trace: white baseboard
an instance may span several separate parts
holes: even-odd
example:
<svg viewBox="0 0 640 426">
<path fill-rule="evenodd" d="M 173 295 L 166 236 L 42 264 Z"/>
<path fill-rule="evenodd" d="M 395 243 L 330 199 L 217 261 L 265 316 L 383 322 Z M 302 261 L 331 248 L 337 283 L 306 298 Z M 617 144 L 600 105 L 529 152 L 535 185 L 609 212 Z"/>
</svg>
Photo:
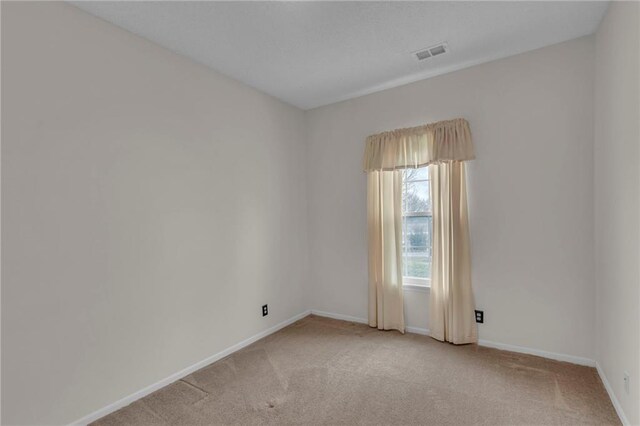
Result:
<svg viewBox="0 0 640 426">
<path fill-rule="evenodd" d="M 477 345 L 509 351 L 533 355 L 555 360 L 592 367 L 595 367 L 595 361 L 588 358 L 570 355 L 552 352 L 542 350 L 519 346 L 501 343 L 480 339 Z"/>
<path fill-rule="evenodd" d="M 311 314 L 314 315 L 330 318 L 340 320 L 353 322 L 358 323 L 368 324 L 368 320 L 363 318 L 356 317 L 340 314 L 323 311 L 315 310 L 311 310 Z"/>
<path fill-rule="evenodd" d="M 359 323 L 368 324 L 368 320 L 363 318 L 356 317 L 340 314 L 332 313 L 324 311 L 312 310 L 311 314 L 319 316 L 326 317 L 334 319 L 347 321 Z M 406 326 L 406 331 L 412 333 L 425 335 L 429 335 L 429 330 L 425 328 Z"/>
<path fill-rule="evenodd" d="M 535 349 L 513 345 L 484 340 L 480 339 L 478 343 L 481 346 L 490 347 L 503 350 L 534 355 L 556 360 L 593 367 L 595 366 L 595 361 L 591 359 L 569 355 L 551 352 Z M 346 315 L 333 313 L 324 311 L 312 310 L 311 314 L 335 319 L 368 324 L 367 319 Z M 429 330 L 425 328 L 407 326 L 406 331 L 413 333 L 425 335 L 429 335 Z"/>
<path fill-rule="evenodd" d="M 431 334 L 430 333 L 429 329 L 423 328 L 418 327 L 406 326 L 406 331 L 412 333 L 424 335 L 428 336 Z"/>
<path fill-rule="evenodd" d="M 229 355 L 293 323 L 309 315 L 311 311 L 307 310 L 291 318 L 273 326 L 249 338 L 192 365 L 138 391 L 75 421 L 71 425 L 86 425 L 122 408 L 145 396 L 170 384 L 204 367 Z"/>
<path fill-rule="evenodd" d="M 595 366 L 615 409 L 623 425 L 627 426 L 631 425 L 624 412 L 615 394 L 614 395 L 613 389 L 610 384 L 604 372 L 596 360 Z"/>
</svg>

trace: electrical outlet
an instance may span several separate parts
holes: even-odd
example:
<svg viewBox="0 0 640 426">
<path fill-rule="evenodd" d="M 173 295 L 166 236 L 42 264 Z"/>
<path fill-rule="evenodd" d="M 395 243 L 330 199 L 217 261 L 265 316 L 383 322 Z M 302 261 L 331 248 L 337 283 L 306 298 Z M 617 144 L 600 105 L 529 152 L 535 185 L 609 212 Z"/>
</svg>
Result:
<svg viewBox="0 0 640 426">
<path fill-rule="evenodd" d="M 268 315 L 268 305 L 266 304 L 262 306 L 262 315 L 263 317 Z"/>
<path fill-rule="evenodd" d="M 630 378 L 629 373 L 625 371 L 623 374 L 624 374 L 623 381 L 624 379 L 624 387 L 625 393 L 629 394 L 630 390 Z"/>
<path fill-rule="evenodd" d="M 476 323 L 483 323 L 484 321 L 484 312 L 480 310 L 475 310 L 475 317 Z"/>
</svg>

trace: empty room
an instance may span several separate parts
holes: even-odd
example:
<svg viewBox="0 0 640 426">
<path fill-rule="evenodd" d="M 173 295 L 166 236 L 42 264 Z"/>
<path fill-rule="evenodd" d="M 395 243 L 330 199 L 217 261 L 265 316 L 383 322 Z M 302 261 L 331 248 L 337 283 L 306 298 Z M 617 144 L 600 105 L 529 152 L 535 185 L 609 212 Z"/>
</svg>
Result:
<svg viewBox="0 0 640 426">
<path fill-rule="evenodd" d="M 640 425 L 640 1 L 275 2 L 145 1 L 1 1 L 1 320 L 0 423 L 14 425 Z"/>
</svg>

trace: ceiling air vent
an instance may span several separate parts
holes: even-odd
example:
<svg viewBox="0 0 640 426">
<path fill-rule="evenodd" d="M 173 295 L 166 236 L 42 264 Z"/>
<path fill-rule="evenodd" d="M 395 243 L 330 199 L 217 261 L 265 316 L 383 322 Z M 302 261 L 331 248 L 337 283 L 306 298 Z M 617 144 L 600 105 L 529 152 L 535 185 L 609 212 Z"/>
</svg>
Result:
<svg viewBox="0 0 640 426">
<path fill-rule="evenodd" d="M 444 42 L 418 51 L 413 53 L 419 61 L 420 61 L 436 56 L 443 54 L 448 52 L 448 46 L 446 42 Z"/>
</svg>

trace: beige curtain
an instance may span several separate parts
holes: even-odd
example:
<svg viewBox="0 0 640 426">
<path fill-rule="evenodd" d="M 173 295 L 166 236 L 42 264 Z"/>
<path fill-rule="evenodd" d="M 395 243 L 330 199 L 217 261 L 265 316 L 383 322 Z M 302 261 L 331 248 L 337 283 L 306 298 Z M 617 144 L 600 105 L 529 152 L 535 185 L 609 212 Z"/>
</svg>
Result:
<svg viewBox="0 0 640 426">
<path fill-rule="evenodd" d="M 402 254 L 402 178 L 401 171 L 370 171 L 368 175 L 367 185 L 369 252 L 369 325 L 382 330 L 396 329 L 404 333 L 405 329 L 404 320 L 401 258 Z"/>
<path fill-rule="evenodd" d="M 433 222 L 432 275 L 429 299 L 429 328 L 432 337 L 438 340 L 461 344 L 477 342 L 477 331 L 474 311 L 475 307 L 471 284 L 471 271 L 470 248 L 467 206 L 465 162 L 444 162 L 429 166 L 432 198 Z"/>
<path fill-rule="evenodd" d="M 466 191 L 465 161 L 475 158 L 469 125 L 465 119 L 456 119 L 378 134 L 367 137 L 363 168 L 368 174 L 367 207 L 369 243 L 369 324 L 380 329 L 396 329 L 404 332 L 402 277 L 402 169 L 430 166 L 433 215 L 433 258 L 429 314 L 431 335 L 436 339 L 458 344 L 476 342 L 477 338 L 470 273 L 470 259 Z"/>
<path fill-rule="evenodd" d="M 411 128 L 401 129 L 377 134 L 367 137 L 363 167 L 365 171 L 378 170 L 394 170 L 408 168 L 416 168 L 439 162 L 460 161 L 473 160 L 475 156 L 468 122 L 463 119 L 454 119 Z"/>
</svg>

